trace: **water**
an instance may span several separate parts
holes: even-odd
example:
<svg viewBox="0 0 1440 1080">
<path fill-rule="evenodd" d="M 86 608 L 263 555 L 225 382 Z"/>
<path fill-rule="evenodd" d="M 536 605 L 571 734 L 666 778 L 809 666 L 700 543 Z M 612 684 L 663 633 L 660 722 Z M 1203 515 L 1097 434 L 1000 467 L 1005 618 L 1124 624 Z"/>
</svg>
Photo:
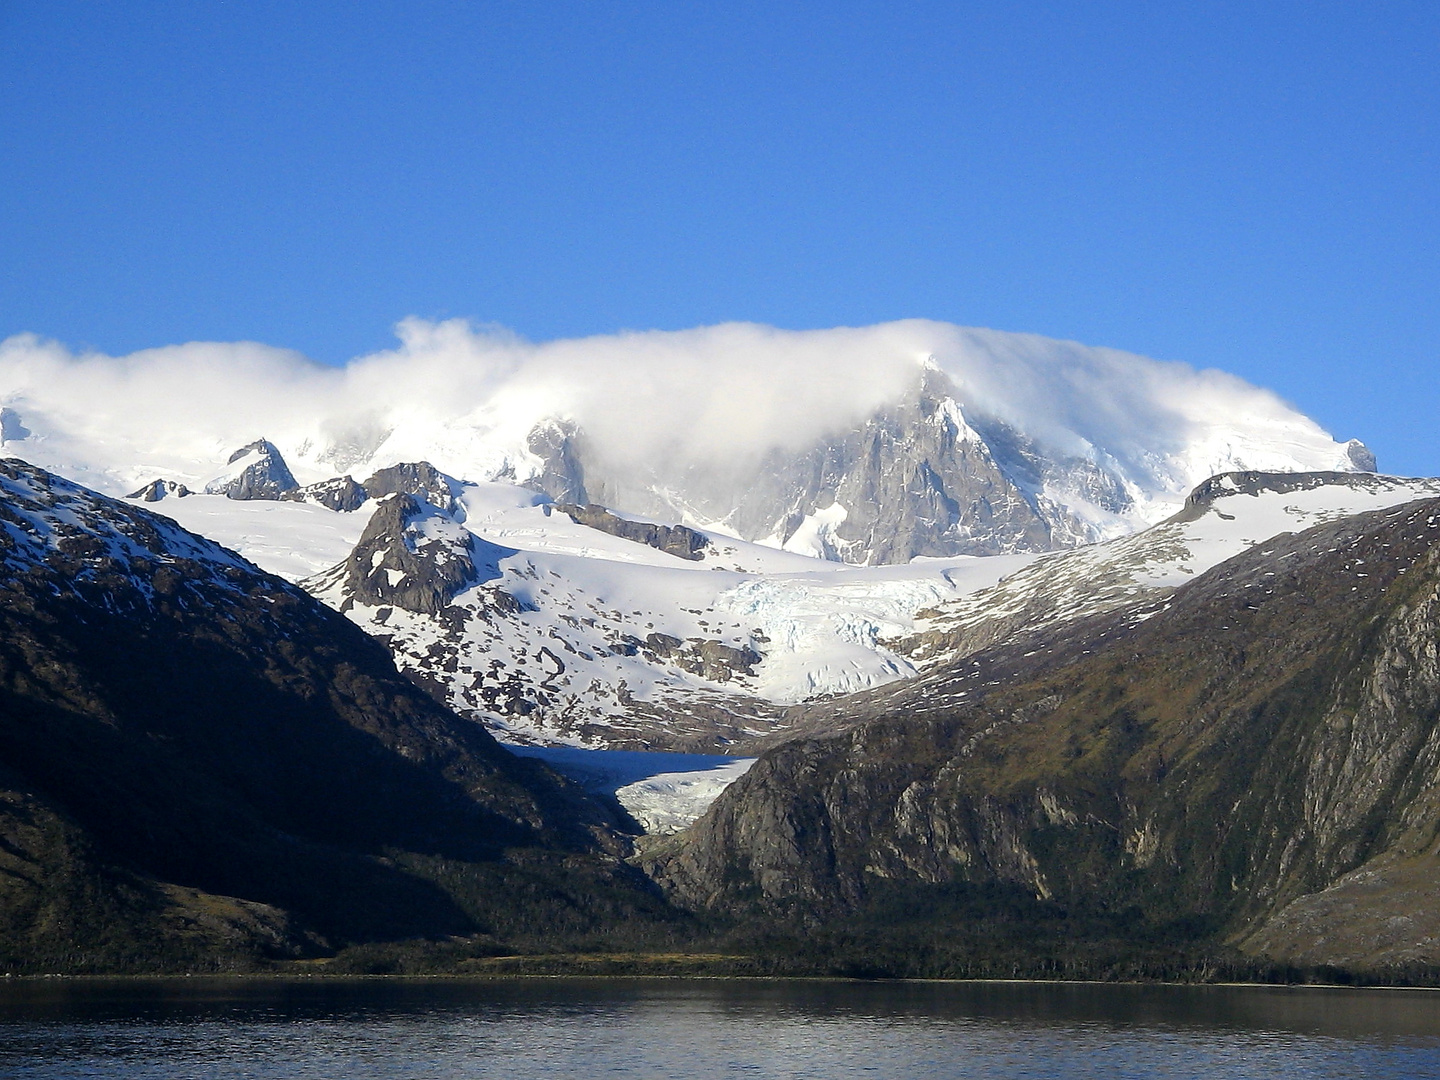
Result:
<svg viewBox="0 0 1440 1080">
<path fill-rule="evenodd" d="M 1417 991 L 1003 984 L 914 984 L 676 980 L 316 980 L 289 982 L 187 980 L 9 983 L 0 986 L 0 1075 L 17 1078 L 379 1078 L 686 1078 L 1057 1078 L 1440 1077 L 1440 993 Z"/>
</svg>

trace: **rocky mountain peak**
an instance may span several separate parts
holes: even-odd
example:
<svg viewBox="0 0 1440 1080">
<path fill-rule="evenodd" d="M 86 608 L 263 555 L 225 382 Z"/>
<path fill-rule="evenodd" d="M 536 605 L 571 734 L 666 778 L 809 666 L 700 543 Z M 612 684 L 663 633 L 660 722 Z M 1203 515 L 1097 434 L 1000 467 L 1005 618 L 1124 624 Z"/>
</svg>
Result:
<svg viewBox="0 0 1440 1080">
<path fill-rule="evenodd" d="M 722 461 L 705 470 L 654 461 L 643 475 L 606 463 L 574 422 L 548 421 L 531 432 L 528 448 L 542 463 L 529 484 L 564 505 L 601 503 L 622 513 L 721 522 L 748 540 L 775 542 L 805 554 L 860 564 L 904 563 L 918 556 L 980 555 L 1055 550 L 1102 538 L 1088 520 L 1090 507 L 1102 514 L 1123 515 L 1131 509 L 1131 499 L 1121 481 L 1087 458 L 1057 458 L 1001 420 L 970 415 L 955 384 L 938 367 L 923 367 L 912 390 L 896 403 L 880 409 L 848 431 L 838 431 L 799 451 L 773 450 L 751 470 L 737 472 Z"/>
<path fill-rule="evenodd" d="M 205 484 L 205 494 L 223 494 L 230 499 L 241 500 L 261 499 L 272 500 L 280 499 L 285 493 L 299 487 L 278 449 L 266 439 L 261 438 L 233 452 L 226 461 L 231 470 Z"/>
<path fill-rule="evenodd" d="M 418 497 L 447 513 L 455 512 L 459 508 L 454 496 L 460 484 L 427 461 L 411 463 L 402 463 L 378 471 L 361 484 L 367 496 L 378 499 L 397 493 Z"/>
<path fill-rule="evenodd" d="M 475 558 L 480 540 L 442 510 L 403 491 L 382 497 L 344 569 L 348 603 L 395 606 L 411 612 L 436 615 L 446 608 L 458 593 L 483 579 Z"/>
</svg>

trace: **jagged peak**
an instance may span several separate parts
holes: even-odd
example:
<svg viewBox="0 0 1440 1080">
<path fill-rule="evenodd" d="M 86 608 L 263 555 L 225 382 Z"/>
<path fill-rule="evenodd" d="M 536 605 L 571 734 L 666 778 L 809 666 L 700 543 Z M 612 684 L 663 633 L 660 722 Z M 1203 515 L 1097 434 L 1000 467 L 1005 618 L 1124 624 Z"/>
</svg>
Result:
<svg viewBox="0 0 1440 1080">
<path fill-rule="evenodd" d="M 1344 449 L 1347 457 L 1359 472 L 1375 473 L 1377 469 L 1377 460 L 1375 455 L 1364 443 L 1357 439 L 1351 439 L 1345 444 Z"/>
<path fill-rule="evenodd" d="M 376 499 L 395 494 L 403 494 L 419 498 L 447 513 L 453 513 L 460 509 L 455 497 L 461 485 L 459 480 L 442 472 L 429 462 L 423 461 L 402 463 L 379 470 L 361 484 L 366 494 Z"/>
<path fill-rule="evenodd" d="M 299 486 L 279 450 L 273 443 L 262 437 L 234 451 L 227 459 L 227 470 L 207 483 L 204 488 L 205 494 L 220 494 L 234 500 L 275 500 Z M 232 467 L 242 465 L 238 470 Z"/>
</svg>

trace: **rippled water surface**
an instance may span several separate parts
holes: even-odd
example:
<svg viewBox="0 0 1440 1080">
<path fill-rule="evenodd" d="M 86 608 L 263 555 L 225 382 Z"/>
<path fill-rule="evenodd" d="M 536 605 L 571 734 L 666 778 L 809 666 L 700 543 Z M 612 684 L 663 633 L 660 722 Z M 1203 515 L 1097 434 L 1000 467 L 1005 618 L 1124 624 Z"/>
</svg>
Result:
<svg viewBox="0 0 1440 1080">
<path fill-rule="evenodd" d="M 0 1075 L 19 1078 L 432 1078 L 749 1077 L 1134 1077 L 1152 1080 L 1175 1077 L 1440 1077 L 1440 993 L 1416 991 L 1006 984 L 916 984 L 678 980 L 313 980 L 296 982 L 188 979 L 157 981 L 6 982 L 0 985 Z"/>
</svg>

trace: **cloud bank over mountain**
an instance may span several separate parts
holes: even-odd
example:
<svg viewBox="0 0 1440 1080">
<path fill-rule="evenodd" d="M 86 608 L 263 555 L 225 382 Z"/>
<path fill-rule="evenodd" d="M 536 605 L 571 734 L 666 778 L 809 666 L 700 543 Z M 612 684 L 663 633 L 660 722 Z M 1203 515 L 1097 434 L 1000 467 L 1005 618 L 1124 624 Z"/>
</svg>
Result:
<svg viewBox="0 0 1440 1080">
<path fill-rule="evenodd" d="M 232 450 L 262 435 L 278 444 L 302 481 L 421 457 L 470 480 L 523 471 L 530 430 L 551 417 L 574 421 L 608 461 L 746 470 L 775 450 L 794 452 L 855 426 L 914 387 L 927 365 L 948 374 L 967 413 L 1003 419 L 1052 452 L 1109 461 L 1123 473 L 1148 476 L 1164 487 L 1189 483 L 1210 465 L 1259 468 L 1328 467 L 1344 458 L 1329 435 L 1274 394 L 1228 374 L 1045 338 L 913 319 L 867 327 L 797 331 L 737 322 L 676 332 L 633 332 L 533 344 L 497 327 L 407 319 L 397 326 L 398 347 L 331 368 L 291 351 L 251 342 L 181 344 L 116 357 L 75 353 L 57 343 L 22 334 L 0 342 L 0 404 L 30 436 L 4 447 L 112 493 L 162 474 L 198 482 Z"/>
</svg>

